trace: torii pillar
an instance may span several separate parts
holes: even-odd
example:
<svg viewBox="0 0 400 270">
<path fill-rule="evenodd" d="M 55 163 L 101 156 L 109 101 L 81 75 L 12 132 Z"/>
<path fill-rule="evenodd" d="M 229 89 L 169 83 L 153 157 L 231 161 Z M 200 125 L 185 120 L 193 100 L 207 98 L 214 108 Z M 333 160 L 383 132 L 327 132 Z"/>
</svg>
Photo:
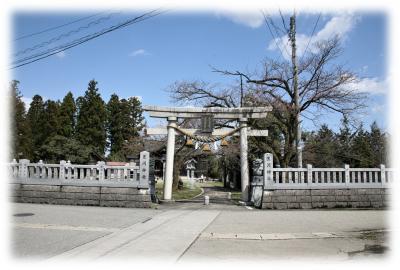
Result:
<svg viewBox="0 0 400 270">
<path fill-rule="evenodd" d="M 167 142 L 166 165 L 166 173 L 164 181 L 163 192 L 164 196 L 164 200 L 170 200 L 172 199 L 172 195 L 173 173 L 174 160 L 175 144 L 175 130 L 177 118 L 175 117 L 168 117 L 167 136 Z"/>
<path fill-rule="evenodd" d="M 249 179 L 248 158 L 248 150 L 247 129 L 247 118 L 241 118 L 239 119 L 240 131 L 240 152 L 241 174 L 241 185 L 242 197 L 242 201 L 247 202 L 249 201 Z"/>
</svg>

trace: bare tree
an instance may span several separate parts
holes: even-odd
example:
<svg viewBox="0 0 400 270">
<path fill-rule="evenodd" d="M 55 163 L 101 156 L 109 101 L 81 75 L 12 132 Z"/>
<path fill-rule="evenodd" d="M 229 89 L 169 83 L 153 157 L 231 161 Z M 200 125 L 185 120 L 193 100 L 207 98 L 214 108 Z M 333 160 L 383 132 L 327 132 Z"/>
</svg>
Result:
<svg viewBox="0 0 400 270">
<path fill-rule="evenodd" d="M 316 46 L 315 52 L 312 52 L 299 63 L 298 76 L 299 106 L 295 106 L 295 98 L 293 88 L 293 74 L 291 71 L 291 65 L 286 61 L 279 62 L 272 60 L 265 61 L 263 75 L 256 78 L 238 71 L 234 72 L 223 70 L 213 70 L 226 75 L 241 76 L 245 78 L 247 83 L 251 84 L 254 90 L 248 97 L 248 105 L 259 105 L 267 104 L 273 107 L 273 114 L 274 119 L 271 119 L 282 131 L 285 140 L 283 154 L 274 153 L 276 157 L 280 156 L 279 160 L 282 166 L 287 166 L 295 155 L 296 121 L 297 116 L 300 115 L 304 118 L 314 121 L 320 116 L 328 112 L 334 112 L 349 116 L 354 113 L 365 107 L 365 103 L 366 95 L 358 91 L 354 86 L 357 82 L 357 76 L 351 71 L 347 69 L 343 65 L 335 63 L 335 61 L 341 53 L 340 41 L 336 36 L 332 39 L 320 42 Z"/>
<path fill-rule="evenodd" d="M 273 111 L 267 118 L 268 127 L 279 131 L 278 138 L 279 142 L 268 146 L 264 144 L 265 148 L 272 152 L 281 166 L 288 166 L 295 156 L 296 124 L 296 119 L 299 114 L 304 118 L 314 121 L 328 112 L 334 112 L 349 116 L 365 107 L 366 95 L 354 88 L 358 80 L 356 75 L 342 64 L 337 63 L 337 58 L 342 54 L 339 37 L 334 38 L 317 43 L 314 49 L 298 63 L 298 78 L 299 106 L 295 105 L 293 86 L 293 74 L 291 64 L 285 60 L 279 61 L 268 59 L 264 61 L 262 73 L 253 74 L 237 71 L 222 70 L 214 68 L 214 72 L 245 79 L 247 89 L 244 95 L 244 106 L 255 106 L 272 105 Z M 240 103 L 240 93 L 238 88 L 233 88 L 217 90 L 215 86 L 202 82 L 177 82 L 170 89 L 172 99 L 176 102 L 185 103 L 190 102 L 195 105 L 225 107 L 238 107 Z"/>
</svg>

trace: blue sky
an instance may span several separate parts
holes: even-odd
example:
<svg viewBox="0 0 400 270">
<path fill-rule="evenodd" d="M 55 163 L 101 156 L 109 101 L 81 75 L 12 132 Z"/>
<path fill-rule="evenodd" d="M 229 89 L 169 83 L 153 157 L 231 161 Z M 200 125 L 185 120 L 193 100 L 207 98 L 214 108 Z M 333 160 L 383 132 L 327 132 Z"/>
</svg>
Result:
<svg viewBox="0 0 400 270">
<path fill-rule="evenodd" d="M 113 32 L 49 58 L 15 69 L 11 78 L 21 81 L 20 88 L 27 103 L 35 93 L 52 100 L 63 98 L 67 91 L 72 91 L 75 97 L 83 94 L 90 79 L 96 79 L 103 99 L 107 102 L 111 94 L 115 92 L 121 97 L 141 96 L 143 104 L 167 106 L 172 105 L 165 90 L 175 81 L 186 80 L 201 80 L 218 84 L 222 87 L 233 83 L 233 79 L 213 73 L 210 66 L 232 70 L 254 70 L 261 67 L 261 61 L 265 58 L 282 58 L 267 28 L 259 11 L 248 13 L 219 12 L 215 13 L 177 13 L 171 11 L 151 19 Z M 359 117 L 367 126 L 375 119 L 380 127 L 387 129 L 388 121 L 386 113 L 388 89 L 386 65 L 387 54 L 386 17 L 384 13 L 322 13 L 308 50 L 313 50 L 313 43 L 335 34 L 342 36 L 344 52 L 339 61 L 360 75 L 359 90 L 370 93 L 368 113 Z M 91 33 L 132 17 L 140 13 L 120 13 L 104 18 L 111 12 L 106 12 L 95 17 L 49 32 L 13 42 L 13 54 L 68 32 L 102 17 L 101 23 L 97 24 L 52 44 L 54 46 L 80 37 L 86 33 Z M 95 13 L 86 13 L 15 13 L 13 19 L 13 39 L 51 27 L 61 25 Z M 300 13 L 297 17 L 297 25 L 299 56 L 303 52 L 319 14 Z M 339 117 L 331 114 L 319 119 L 319 123 L 327 123 L 334 129 L 338 127 Z M 304 120 L 303 126 L 307 129 L 315 128 L 311 122 Z M 278 26 L 281 19 L 274 13 L 272 17 Z M 14 60 L 29 54 L 19 54 Z M 149 125 L 155 125 L 155 121 L 149 121 Z M 277 42 L 281 41 L 279 36 Z"/>
</svg>

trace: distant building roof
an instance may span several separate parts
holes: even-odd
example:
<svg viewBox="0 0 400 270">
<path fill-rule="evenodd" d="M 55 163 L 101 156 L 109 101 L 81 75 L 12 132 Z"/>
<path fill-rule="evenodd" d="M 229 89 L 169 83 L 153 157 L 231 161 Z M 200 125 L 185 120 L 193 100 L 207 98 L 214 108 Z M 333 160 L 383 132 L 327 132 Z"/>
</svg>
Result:
<svg viewBox="0 0 400 270">
<path fill-rule="evenodd" d="M 184 161 L 184 164 L 193 163 L 194 162 L 195 163 L 199 163 L 193 158 L 189 160 L 188 159 L 185 163 Z"/>
<path fill-rule="evenodd" d="M 105 163 L 107 164 L 105 165 L 110 166 L 124 166 L 129 163 L 125 162 L 121 162 L 109 161 Z"/>
</svg>

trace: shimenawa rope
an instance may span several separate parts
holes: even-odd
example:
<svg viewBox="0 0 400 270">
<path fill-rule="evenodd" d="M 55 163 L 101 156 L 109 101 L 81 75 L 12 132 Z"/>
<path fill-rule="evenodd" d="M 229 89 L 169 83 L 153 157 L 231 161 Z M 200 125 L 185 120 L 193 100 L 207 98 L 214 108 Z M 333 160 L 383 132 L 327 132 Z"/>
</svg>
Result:
<svg viewBox="0 0 400 270">
<path fill-rule="evenodd" d="M 225 134 L 218 136 L 211 137 L 207 136 L 202 136 L 196 135 L 189 133 L 178 127 L 174 126 L 170 126 L 179 132 L 195 141 L 206 143 L 211 143 L 222 140 L 223 139 L 227 137 L 232 135 L 237 132 L 242 128 L 240 127 L 239 127 L 230 131 Z"/>
</svg>

